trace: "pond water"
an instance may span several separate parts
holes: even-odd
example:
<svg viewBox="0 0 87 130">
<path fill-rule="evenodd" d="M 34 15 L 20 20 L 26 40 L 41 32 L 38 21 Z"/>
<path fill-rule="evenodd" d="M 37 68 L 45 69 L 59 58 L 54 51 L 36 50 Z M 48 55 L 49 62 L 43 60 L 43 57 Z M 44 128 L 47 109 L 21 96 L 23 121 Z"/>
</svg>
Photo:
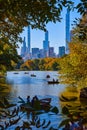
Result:
<svg viewBox="0 0 87 130">
<path fill-rule="evenodd" d="M 47 81 L 55 79 L 55 80 L 58 79 L 58 72 L 56 71 L 29 71 L 29 73 L 25 74 L 25 72 L 24 71 L 20 71 L 20 72 L 17 73 L 19 74 L 15 74 L 15 72 L 7 72 L 6 82 L 10 84 L 11 84 L 11 90 L 9 94 L 9 97 L 12 99 L 16 98 L 14 97 L 23 96 L 21 97 L 26 98 L 29 94 L 32 98 L 34 95 L 45 96 L 57 96 L 57 98 L 60 94 L 60 91 L 61 93 L 64 89 L 64 85 L 60 84 L 56 84 L 52 85 L 54 84 L 49 85 Z M 35 77 L 31 77 L 31 74 L 35 74 L 37 76 Z M 48 75 L 50 75 L 50 78 L 48 79 L 45 77 Z"/>
<path fill-rule="evenodd" d="M 24 100 L 29 95 L 31 98 L 36 95 L 40 98 L 50 97 L 52 98 L 52 102 L 50 103 L 54 106 L 57 106 L 58 107 L 60 111 L 59 114 L 57 115 L 50 116 L 45 114 L 41 116 L 42 119 L 51 120 L 52 123 L 54 127 L 60 123 L 62 119 L 62 115 L 60 113 L 61 113 L 61 109 L 59 97 L 61 92 L 63 92 L 63 91 L 65 87 L 63 84 L 56 84 L 52 85 L 54 84 L 49 85 L 47 81 L 49 80 L 53 80 L 54 77 L 55 80 L 58 79 L 58 75 L 59 76 L 57 71 L 26 71 L 28 73 L 25 73 L 25 71 L 18 71 L 19 72 L 15 74 L 15 71 L 9 71 L 11 72 L 7 72 L 6 80 L 7 84 L 10 84 L 10 90 L 8 94 L 7 93 L 6 97 L 13 102 L 17 102 L 18 100 L 18 96 L 22 97 Z M 37 76 L 35 77 L 31 77 L 31 74 L 35 74 Z M 47 75 L 50 75 L 50 79 L 46 78 Z M 34 128 L 34 130 L 38 130 L 36 129 Z"/>
</svg>

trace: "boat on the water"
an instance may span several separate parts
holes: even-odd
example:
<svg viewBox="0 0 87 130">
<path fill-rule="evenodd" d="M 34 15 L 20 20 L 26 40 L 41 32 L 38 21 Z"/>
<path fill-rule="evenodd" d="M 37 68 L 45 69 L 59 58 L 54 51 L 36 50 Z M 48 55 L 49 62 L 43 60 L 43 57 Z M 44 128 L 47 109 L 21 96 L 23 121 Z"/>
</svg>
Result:
<svg viewBox="0 0 87 130">
<path fill-rule="evenodd" d="M 50 75 L 47 75 L 46 78 L 50 78 Z"/>
<path fill-rule="evenodd" d="M 31 77 L 36 77 L 36 75 L 35 74 L 31 74 Z"/>
<path fill-rule="evenodd" d="M 48 84 L 59 84 L 58 78 L 57 80 L 52 79 L 54 80 L 50 81 L 48 81 Z"/>
<path fill-rule="evenodd" d="M 45 104 L 43 103 L 47 104 L 50 104 L 51 100 L 51 98 L 44 98 L 39 100 L 41 104 Z"/>
<path fill-rule="evenodd" d="M 14 74 L 20 74 L 18 72 L 14 72 Z"/>
<path fill-rule="evenodd" d="M 29 72 L 24 72 L 24 74 L 29 74 Z"/>
</svg>

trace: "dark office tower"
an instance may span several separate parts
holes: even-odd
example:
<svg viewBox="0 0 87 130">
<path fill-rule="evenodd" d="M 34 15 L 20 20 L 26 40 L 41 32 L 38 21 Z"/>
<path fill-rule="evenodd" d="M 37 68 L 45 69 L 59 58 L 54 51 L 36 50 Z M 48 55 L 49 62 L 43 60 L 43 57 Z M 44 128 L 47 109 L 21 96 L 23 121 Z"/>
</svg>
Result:
<svg viewBox="0 0 87 130">
<path fill-rule="evenodd" d="M 49 47 L 49 57 L 55 57 L 54 48 L 55 47 Z"/>
<path fill-rule="evenodd" d="M 68 45 L 70 41 L 70 11 L 71 10 L 67 9 L 66 18 L 66 53 L 69 53 L 69 46 Z"/>
<path fill-rule="evenodd" d="M 48 35 L 48 31 L 46 31 L 45 34 L 45 40 L 43 42 L 43 47 L 44 53 L 44 57 L 49 57 L 49 43 L 48 39 L 49 39 Z"/>
<path fill-rule="evenodd" d="M 30 55 L 30 26 L 28 26 L 28 52 Z"/>
<path fill-rule="evenodd" d="M 65 46 L 61 46 L 60 48 L 59 46 L 59 57 L 61 57 L 65 55 Z"/>
<path fill-rule="evenodd" d="M 23 47 L 21 49 L 21 56 L 24 57 L 26 53 L 26 45 L 25 36 L 23 42 Z"/>
<path fill-rule="evenodd" d="M 59 49 L 59 57 L 61 57 L 65 55 L 65 46 L 60 46 Z"/>
<path fill-rule="evenodd" d="M 39 48 L 32 48 L 32 57 L 33 59 L 38 58 L 39 50 Z"/>
<path fill-rule="evenodd" d="M 25 36 L 23 42 L 23 48 L 25 54 L 26 52 L 26 45 Z"/>
</svg>

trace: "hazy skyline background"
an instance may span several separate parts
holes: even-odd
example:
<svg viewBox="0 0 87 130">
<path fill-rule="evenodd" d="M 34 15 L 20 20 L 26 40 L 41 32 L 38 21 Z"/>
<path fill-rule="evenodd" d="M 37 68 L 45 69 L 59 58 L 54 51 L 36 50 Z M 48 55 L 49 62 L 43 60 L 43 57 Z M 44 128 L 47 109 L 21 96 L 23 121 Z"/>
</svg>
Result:
<svg viewBox="0 0 87 130">
<path fill-rule="evenodd" d="M 67 9 L 65 7 L 61 13 L 62 20 L 60 21 L 62 22 L 56 22 L 56 24 L 55 24 L 51 22 L 48 23 L 46 29 L 47 27 L 47 29 L 49 33 L 49 43 L 50 47 L 54 47 L 54 50 L 57 55 L 58 53 L 58 47 L 61 46 L 65 46 L 65 41 L 66 43 L 65 38 L 65 30 L 66 32 L 65 28 L 66 24 L 65 26 L 66 23 L 65 22 Z M 45 32 L 41 30 L 37 29 L 38 30 L 34 29 L 31 29 L 30 32 L 30 38 L 31 38 L 30 40 L 31 48 L 35 48 L 36 47 L 42 49 L 43 47 L 43 41 L 45 38 Z M 71 24 L 73 24 L 73 22 L 75 19 L 76 18 L 80 17 L 79 13 L 77 13 L 77 9 L 76 11 L 75 9 L 73 13 L 71 10 L 70 15 L 70 31 L 72 28 Z M 27 43 L 27 27 L 25 27 L 23 33 L 21 34 L 22 40 L 25 36 L 26 38 L 26 45 Z M 19 44 L 20 48 L 18 50 L 19 55 L 20 53 L 20 52 L 22 44 Z"/>
</svg>

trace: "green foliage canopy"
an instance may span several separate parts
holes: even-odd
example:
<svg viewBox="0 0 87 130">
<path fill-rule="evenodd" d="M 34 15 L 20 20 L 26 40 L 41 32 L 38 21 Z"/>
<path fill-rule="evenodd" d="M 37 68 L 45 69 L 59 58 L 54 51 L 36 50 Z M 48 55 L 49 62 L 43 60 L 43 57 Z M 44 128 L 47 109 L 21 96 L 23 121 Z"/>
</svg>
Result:
<svg viewBox="0 0 87 130">
<path fill-rule="evenodd" d="M 44 30 L 46 29 L 46 25 L 48 22 L 52 22 L 56 23 L 56 21 L 60 21 L 61 19 L 61 12 L 64 6 L 70 9 L 73 7 L 74 2 L 71 0 L 35 0 L 0 0 L 0 53 L 1 61 L 4 62 L 5 57 L 9 60 L 5 62 L 7 63 L 4 63 L 5 67 L 7 64 L 7 67 L 10 66 L 11 59 L 17 62 L 19 60 L 14 60 L 18 58 L 19 58 L 17 54 L 16 49 L 18 47 L 17 42 L 20 41 L 20 42 L 22 41 L 19 35 L 23 30 L 23 28 L 29 25 L 33 28 L 38 28 Z M 87 9 L 87 1 L 85 0 L 81 0 L 79 4 L 77 4 L 75 8 L 82 14 L 82 15 L 86 13 Z M 7 44 L 8 44 L 9 47 L 8 48 L 10 47 L 10 51 L 4 50 L 4 45 Z M 12 51 L 13 53 L 13 54 L 11 53 Z"/>
<path fill-rule="evenodd" d="M 0 34 L 4 37 L 9 37 L 9 41 L 14 42 L 16 41 L 14 40 L 18 40 L 18 34 L 22 32 L 23 31 L 23 27 L 30 25 L 33 28 L 45 29 L 47 23 L 51 21 L 52 22 L 60 21 L 61 17 L 60 15 L 63 8 L 63 7 L 72 8 L 74 4 L 73 0 L 43 0 L 45 1 L 39 0 L 23 0 L 25 1 L 19 0 L 0 0 Z M 85 14 L 86 13 L 87 5 L 87 1 L 85 0 L 81 0 L 79 4 L 75 7 L 81 14 Z"/>
<path fill-rule="evenodd" d="M 72 84 L 73 86 L 86 87 L 87 85 L 87 21 L 86 23 L 87 19 L 87 13 L 86 15 L 81 18 L 83 19 L 81 19 L 79 24 L 77 24 L 76 29 L 75 27 L 73 31 L 74 33 L 73 38 L 71 42 L 70 44 L 69 42 L 69 45 L 70 53 L 66 56 L 62 58 L 61 59 L 59 65 L 60 63 L 60 69 L 61 67 L 60 72 L 61 76 L 59 77 L 61 77 L 63 82 L 68 84 Z M 81 29 L 83 30 L 81 33 Z M 83 24 L 83 28 L 82 26 Z"/>
<path fill-rule="evenodd" d="M 58 61 L 59 63 L 59 58 L 45 58 L 41 59 L 28 60 L 23 64 L 21 65 L 20 69 L 25 70 L 23 69 L 27 68 L 27 70 L 58 70 L 59 69 L 59 65 Z"/>
</svg>

